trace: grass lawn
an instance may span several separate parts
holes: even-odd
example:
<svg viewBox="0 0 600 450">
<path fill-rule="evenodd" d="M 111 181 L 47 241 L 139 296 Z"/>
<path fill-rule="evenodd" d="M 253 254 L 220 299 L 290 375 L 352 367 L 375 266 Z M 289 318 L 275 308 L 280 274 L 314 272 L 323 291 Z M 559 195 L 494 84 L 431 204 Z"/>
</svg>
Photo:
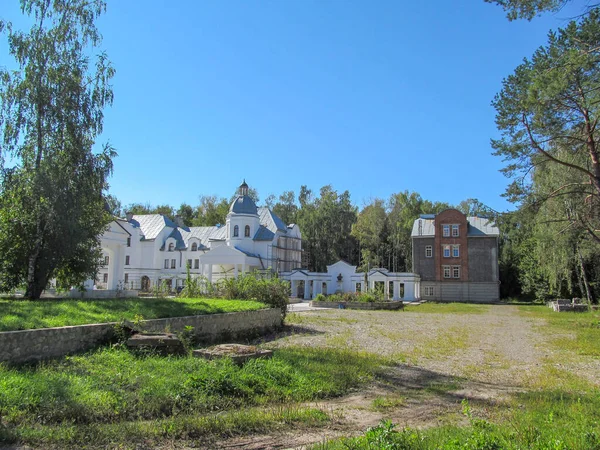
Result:
<svg viewBox="0 0 600 450">
<path fill-rule="evenodd" d="M 178 439 L 196 439 L 277 429 L 282 426 L 323 425 L 331 419 L 327 413 L 315 408 L 298 406 L 303 402 L 342 395 L 372 380 L 389 361 L 370 355 L 334 349 L 289 348 L 276 350 L 273 359 L 251 361 L 239 368 L 229 360 L 211 361 L 190 357 L 164 357 L 149 355 L 136 355 L 117 347 L 27 367 L 11 368 L 0 365 L 0 442 L 17 442 L 42 448 L 55 447 L 61 448 L 104 447 L 117 443 L 133 447 L 141 441 L 150 446 Z"/>
<path fill-rule="evenodd" d="M 0 331 L 9 331 L 96 323 L 115 322 L 126 320 L 132 321 L 137 318 L 150 319 L 198 315 L 255 310 L 266 308 L 265 304 L 253 301 L 210 299 L 181 299 L 135 298 L 131 299 L 58 300 L 42 300 L 34 301 L 7 299 L 0 299 Z"/>
</svg>

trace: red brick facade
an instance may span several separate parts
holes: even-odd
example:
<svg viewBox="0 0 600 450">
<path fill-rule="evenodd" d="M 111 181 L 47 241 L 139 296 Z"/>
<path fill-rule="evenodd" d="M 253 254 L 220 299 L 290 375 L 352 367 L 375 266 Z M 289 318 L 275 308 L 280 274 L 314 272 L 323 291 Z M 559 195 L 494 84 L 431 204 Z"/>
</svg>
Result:
<svg viewBox="0 0 600 450">
<path fill-rule="evenodd" d="M 435 265 L 436 281 L 450 282 L 457 281 L 469 281 L 467 233 L 468 227 L 466 216 L 459 211 L 454 209 L 449 209 L 440 213 L 435 216 L 435 249 L 434 253 Z M 449 266 L 450 272 L 450 277 L 444 277 L 444 266 Z M 446 245 L 450 252 L 450 257 L 444 257 L 444 249 Z M 453 225 L 458 227 L 458 236 L 453 236 Z M 448 226 L 449 236 L 444 236 L 444 225 Z M 458 246 L 459 257 L 453 256 L 456 246 Z M 455 277 L 455 268 L 460 268 L 459 273 L 459 278 Z"/>
</svg>

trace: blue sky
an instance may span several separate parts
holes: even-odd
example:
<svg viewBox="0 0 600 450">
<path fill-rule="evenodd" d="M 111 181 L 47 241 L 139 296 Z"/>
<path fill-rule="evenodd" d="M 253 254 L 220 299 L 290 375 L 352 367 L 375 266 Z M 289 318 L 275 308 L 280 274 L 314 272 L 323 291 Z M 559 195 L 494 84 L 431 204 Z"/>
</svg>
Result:
<svg viewBox="0 0 600 450">
<path fill-rule="evenodd" d="M 579 11 L 566 9 L 531 21 L 508 22 L 501 8 L 478 0 L 378 1 L 338 0 L 217 1 L 109 0 L 107 12 L 98 23 L 104 38 L 103 45 L 117 72 L 114 79 L 115 105 L 106 110 L 104 132 L 98 142 L 110 141 L 118 153 L 110 190 L 124 205 L 135 202 L 179 206 L 183 201 L 196 206 L 200 195 L 230 196 L 244 177 L 264 201 L 267 195 L 298 189 L 304 184 L 316 191 L 328 183 L 340 192 L 348 189 L 357 205 L 404 190 L 416 191 L 428 200 L 455 203 L 474 197 L 500 211 L 514 208 L 500 196 L 509 182 L 499 171 L 503 161 L 491 155 L 490 138 L 498 136 L 490 103 L 501 87 L 502 79 L 546 40 L 548 29 L 562 26 Z M 23 25 L 16 0 L 4 0 L 0 17 Z M 10 65 L 4 41 L 0 47 L 0 65 Z"/>
</svg>

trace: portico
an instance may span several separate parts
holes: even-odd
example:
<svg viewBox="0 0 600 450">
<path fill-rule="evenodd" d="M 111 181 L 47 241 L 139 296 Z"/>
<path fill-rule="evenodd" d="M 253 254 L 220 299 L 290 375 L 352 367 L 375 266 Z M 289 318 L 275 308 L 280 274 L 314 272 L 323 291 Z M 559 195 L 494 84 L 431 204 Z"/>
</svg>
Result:
<svg viewBox="0 0 600 450">
<path fill-rule="evenodd" d="M 282 278 L 290 282 L 292 296 L 302 298 L 306 300 L 315 298 L 319 294 L 330 295 L 336 293 L 376 291 L 380 290 L 386 300 L 392 300 L 415 301 L 420 299 L 420 276 L 412 273 L 402 273 L 390 272 L 385 269 L 373 269 L 367 273 L 356 271 L 357 267 L 349 264 L 344 261 L 339 261 L 334 264 L 327 266 L 327 272 L 321 273 L 300 269 L 282 273 Z"/>
</svg>

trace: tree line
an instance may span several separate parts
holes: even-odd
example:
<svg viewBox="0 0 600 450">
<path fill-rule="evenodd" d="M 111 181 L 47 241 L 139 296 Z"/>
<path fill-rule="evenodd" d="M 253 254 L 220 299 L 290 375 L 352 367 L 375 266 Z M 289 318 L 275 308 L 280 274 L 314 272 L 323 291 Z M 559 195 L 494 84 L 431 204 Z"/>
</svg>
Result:
<svg viewBox="0 0 600 450">
<path fill-rule="evenodd" d="M 115 72 L 105 53 L 100 50 L 101 36 L 95 24 L 107 6 L 104 0 L 20 0 L 22 13 L 30 17 L 33 25 L 27 32 L 15 29 L 10 22 L 0 19 L 0 33 L 7 37 L 9 52 L 15 59 L 16 70 L 0 69 L 0 290 L 4 292 L 24 286 L 27 298 L 38 298 L 52 277 L 65 286 L 77 285 L 94 276 L 101 264 L 100 236 L 114 215 L 123 212 L 117 199 L 107 194 L 115 151 L 108 143 L 98 152 L 92 151 L 96 138 L 102 133 L 103 111 L 114 100 L 111 80 Z M 517 205 L 514 212 L 498 213 L 471 199 L 455 206 L 466 214 L 491 215 L 500 228 L 500 272 L 502 295 L 538 298 L 581 296 L 594 301 L 600 294 L 600 135 L 600 11 L 596 3 L 584 2 L 581 14 L 563 28 L 549 32 L 547 41 L 506 78 L 493 102 L 500 138 L 491 141 L 496 154 L 505 160 L 504 172 L 511 180 L 505 195 Z M 288 191 L 263 201 L 287 223 L 298 223 L 303 234 L 307 268 L 322 272 L 326 265 L 340 258 L 366 269 L 377 266 L 394 271 L 411 271 L 411 226 L 420 213 L 435 213 L 453 205 L 421 199 L 418 193 L 406 191 L 391 195 L 389 199 L 374 199 L 360 210 L 351 201 L 349 190 L 340 193 L 328 185 L 315 192 L 302 185 L 298 193 Z M 225 222 L 231 199 L 203 196 L 195 206 L 184 204 L 177 209 L 167 205 L 130 205 L 126 208 L 136 214 L 158 212 L 174 218 L 177 214 L 189 226 L 207 226 Z M 510 20 L 533 20 L 537 15 L 560 10 L 570 0 L 484 0 L 502 7 Z"/>
</svg>

